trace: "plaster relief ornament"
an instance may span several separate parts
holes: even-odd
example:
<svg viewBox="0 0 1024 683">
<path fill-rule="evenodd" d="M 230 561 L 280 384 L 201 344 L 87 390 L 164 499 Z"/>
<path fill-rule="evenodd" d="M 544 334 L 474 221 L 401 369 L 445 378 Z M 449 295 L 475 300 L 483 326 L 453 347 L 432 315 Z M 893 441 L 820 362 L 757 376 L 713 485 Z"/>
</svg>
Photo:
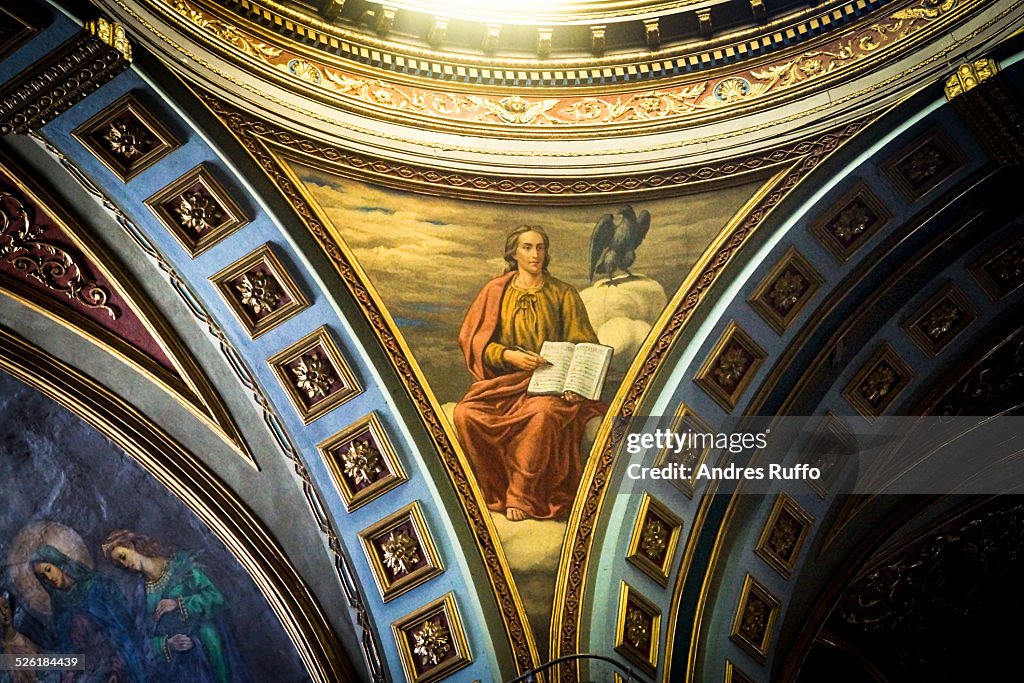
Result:
<svg viewBox="0 0 1024 683">
<path fill-rule="evenodd" d="M 634 608 L 628 610 L 625 622 L 625 632 L 626 640 L 638 650 L 645 650 L 650 640 L 650 635 L 649 620 L 642 610 Z"/>
<path fill-rule="evenodd" d="M 318 396 L 326 397 L 335 380 L 330 364 L 317 352 L 300 359 L 297 365 L 292 370 L 295 375 L 297 387 L 305 392 L 311 400 Z"/>
<path fill-rule="evenodd" d="M 418 546 L 414 539 L 404 530 L 399 530 L 391 533 L 381 546 L 385 566 L 396 576 L 408 573 L 413 566 L 420 562 L 420 556 L 418 552 Z"/>
<path fill-rule="evenodd" d="M 413 652 L 420 657 L 424 666 L 436 666 L 450 650 L 449 635 L 447 629 L 438 621 L 427 620 L 413 635 L 414 647 Z"/>
<path fill-rule="evenodd" d="M 641 542 L 641 549 L 646 556 L 651 559 L 657 561 L 662 555 L 666 549 L 668 541 L 665 526 L 660 520 L 652 519 L 643 527 Z"/>
<path fill-rule="evenodd" d="M 153 142 L 146 128 L 137 121 L 122 119 L 111 123 L 108 132 L 104 137 L 113 153 L 129 161 L 143 154 L 144 150 Z"/>
<path fill-rule="evenodd" d="M 860 387 L 861 394 L 870 404 L 878 404 L 884 397 L 888 395 L 897 379 L 896 375 L 892 368 L 882 364 L 875 368 L 868 376 Z"/>
<path fill-rule="evenodd" d="M 370 484 L 374 477 L 383 471 L 380 454 L 370 443 L 363 441 L 355 441 L 349 445 L 348 449 L 341 455 L 344 473 L 352 479 L 355 485 L 364 484 Z"/>
<path fill-rule="evenodd" d="M 180 203 L 176 210 L 180 224 L 184 227 L 199 232 L 213 228 L 221 218 L 222 214 L 217 204 L 210 198 L 198 192 L 187 192 L 181 196 Z"/>
<path fill-rule="evenodd" d="M 777 310 L 784 314 L 799 301 L 805 289 L 805 281 L 798 273 L 786 270 L 772 286 L 769 296 Z"/>
<path fill-rule="evenodd" d="M 244 274 L 236 287 L 240 294 L 242 304 L 249 307 L 256 315 L 272 311 L 277 305 L 282 293 L 276 281 L 265 273 L 258 272 L 250 274 Z"/>
<path fill-rule="evenodd" d="M 733 346 L 722 355 L 713 373 L 716 380 L 721 386 L 728 389 L 736 386 L 745 372 L 750 361 L 749 355 L 739 346 Z"/>
</svg>

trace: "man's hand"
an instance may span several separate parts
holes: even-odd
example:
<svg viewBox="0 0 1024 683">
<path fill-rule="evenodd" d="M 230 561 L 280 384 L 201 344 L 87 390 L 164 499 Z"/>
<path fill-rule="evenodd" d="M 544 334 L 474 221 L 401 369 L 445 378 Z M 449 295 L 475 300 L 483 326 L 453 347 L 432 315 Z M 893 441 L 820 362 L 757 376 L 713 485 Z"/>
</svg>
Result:
<svg viewBox="0 0 1024 683">
<path fill-rule="evenodd" d="M 509 364 L 521 370 L 535 370 L 540 367 L 551 364 L 539 354 L 531 352 L 512 349 L 506 349 L 502 355 L 503 359 Z"/>
<path fill-rule="evenodd" d="M 575 404 L 583 401 L 584 397 L 577 393 L 572 391 L 564 391 L 562 394 L 562 399 L 571 404 Z"/>
</svg>

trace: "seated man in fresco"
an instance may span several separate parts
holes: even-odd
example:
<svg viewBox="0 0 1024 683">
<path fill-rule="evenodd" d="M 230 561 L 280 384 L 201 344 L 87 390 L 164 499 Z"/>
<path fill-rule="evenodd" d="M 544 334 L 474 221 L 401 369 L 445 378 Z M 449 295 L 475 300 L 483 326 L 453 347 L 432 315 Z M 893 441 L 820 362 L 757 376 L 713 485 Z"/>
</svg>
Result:
<svg viewBox="0 0 1024 683">
<path fill-rule="evenodd" d="M 549 275 L 549 238 L 541 227 L 523 225 L 507 236 L 505 248 L 506 273 L 487 282 L 466 314 L 458 340 L 475 383 L 455 409 L 455 425 L 489 509 L 505 513 L 509 520 L 561 518 L 568 514 L 581 476 L 580 443 L 587 421 L 606 412 L 606 405 L 566 392 L 559 396 L 526 394 L 534 370 L 547 363 L 538 353 L 544 341 L 598 342 L 577 289 Z"/>
</svg>

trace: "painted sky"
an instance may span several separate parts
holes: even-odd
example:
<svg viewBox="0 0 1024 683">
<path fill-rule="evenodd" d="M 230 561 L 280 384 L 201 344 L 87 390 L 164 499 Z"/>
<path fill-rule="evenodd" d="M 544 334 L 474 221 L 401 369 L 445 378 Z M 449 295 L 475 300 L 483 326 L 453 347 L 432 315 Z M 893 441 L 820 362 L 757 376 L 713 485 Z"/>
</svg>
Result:
<svg viewBox="0 0 1024 683">
<path fill-rule="evenodd" d="M 558 207 L 507 205 L 433 197 L 380 188 L 301 167 L 295 169 L 355 256 L 400 329 L 440 403 L 459 400 L 471 382 L 457 344 L 457 334 L 467 308 L 486 281 L 504 272 L 502 253 L 506 232 L 521 224 L 543 225 L 551 239 L 551 274 L 581 290 L 588 286 L 589 240 L 595 224 L 604 214 L 612 213 L 625 202 L 598 206 Z M 638 250 L 632 271 L 660 282 L 670 298 L 712 239 L 761 184 L 757 183 L 701 194 L 661 200 L 630 202 L 638 213 L 645 208 L 652 213 L 651 230 Z"/>
</svg>

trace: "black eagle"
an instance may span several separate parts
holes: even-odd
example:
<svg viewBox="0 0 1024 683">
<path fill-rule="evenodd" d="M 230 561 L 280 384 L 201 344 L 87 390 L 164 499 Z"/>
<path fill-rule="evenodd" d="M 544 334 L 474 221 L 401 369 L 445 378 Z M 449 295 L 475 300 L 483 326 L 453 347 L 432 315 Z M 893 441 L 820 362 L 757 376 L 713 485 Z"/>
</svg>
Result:
<svg viewBox="0 0 1024 683">
<path fill-rule="evenodd" d="M 603 275 L 610 279 L 616 271 L 623 271 L 633 278 L 628 269 L 635 261 L 635 251 L 643 241 L 650 227 L 650 213 L 644 209 L 637 215 L 631 205 L 625 205 L 614 214 L 607 214 L 598 220 L 591 237 L 590 246 L 590 281 L 593 282 L 596 275 Z"/>
</svg>

